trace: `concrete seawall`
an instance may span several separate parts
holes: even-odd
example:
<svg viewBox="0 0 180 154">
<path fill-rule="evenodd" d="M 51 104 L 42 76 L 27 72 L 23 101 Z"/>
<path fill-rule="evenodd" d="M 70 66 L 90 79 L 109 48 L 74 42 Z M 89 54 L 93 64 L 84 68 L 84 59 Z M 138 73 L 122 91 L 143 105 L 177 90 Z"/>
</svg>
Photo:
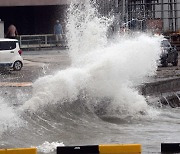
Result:
<svg viewBox="0 0 180 154">
<path fill-rule="evenodd" d="M 159 81 L 152 82 L 150 83 L 146 83 L 141 87 L 141 91 L 143 95 L 158 95 L 163 93 L 174 92 L 180 91 L 180 77 L 176 78 L 166 79 Z"/>
<path fill-rule="evenodd" d="M 147 98 L 147 102 L 150 104 L 157 106 L 162 107 L 162 105 L 169 106 L 173 108 L 180 107 L 180 77 L 178 78 L 164 79 L 164 80 L 148 83 L 146 83 L 140 87 L 140 90 L 143 95 Z M 156 98 L 155 101 L 151 100 L 151 98 Z"/>
</svg>

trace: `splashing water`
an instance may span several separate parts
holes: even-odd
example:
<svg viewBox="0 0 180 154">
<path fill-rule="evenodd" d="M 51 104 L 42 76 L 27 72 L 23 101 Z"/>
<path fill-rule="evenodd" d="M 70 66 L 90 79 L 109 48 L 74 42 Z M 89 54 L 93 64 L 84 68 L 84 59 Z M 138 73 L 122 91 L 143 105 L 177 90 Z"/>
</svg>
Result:
<svg viewBox="0 0 180 154">
<path fill-rule="evenodd" d="M 63 146 L 65 145 L 61 142 L 62 143 L 56 142 L 48 143 L 50 142 L 46 141 L 41 145 L 37 147 L 37 148 L 39 152 L 48 153 L 52 152 L 59 146 Z"/>
<path fill-rule="evenodd" d="M 1 96 L 0 98 L 0 136 L 1 136 L 3 132 L 8 130 L 10 129 L 12 130 L 20 127 L 24 125 L 25 123 L 20 119 L 19 114 L 12 108 L 14 107 L 9 106 Z"/>
<path fill-rule="evenodd" d="M 49 75 L 38 79 L 33 85 L 33 95 L 31 99 L 26 102 L 22 107 L 23 110 L 28 109 L 32 111 L 35 111 L 49 105 L 68 103 L 75 101 L 79 98 L 79 95 L 83 95 L 82 91 L 85 91 L 86 95 L 93 100 L 91 104 L 97 105 L 95 100 L 102 100 L 107 97 L 111 102 L 108 108 L 108 114 L 126 114 L 134 116 L 138 113 L 142 111 L 153 115 L 155 111 L 147 105 L 144 97 L 140 95 L 136 87 L 147 79 L 147 78 L 156 74 L 157 66 L 157 60 L 159 59 L 160 45 L 161 37 L 154 36 L 150 36 L 146 34 L 139 34 L 132 37 L 132 35 L 126 36 L 119 36 L 114 39 L 116 39 L 115 43 L 108 43 L 106 35 L 109 26 L 112 22 L 112 20 L 104 17 L 100 17 L 97 12 L 88 1 L 83 2 L 81 1 L 78 6 L 77 3 L 72 3 L 68 11 L 67 34 L 70 51 L 70 56 L 72 60 L 72 66 L 66 70 L 62 70 L 53 75 Z"/>
<path fill-rule="evenodd" d="M 84 1 L 76 1 L 70 5 L 70 7 L 68 11 L 67 32 L 67 36 L 69 44 L 70 52 L 70 54 L 72 61 L 80 61 L 81 64 L 81 57 L 77 57 L 88 53 L 99 48 L 102 48 L 107 45 L 107 39 L 106 35 L 108 28 L 108 26 L 112 23 L 112 19 L 109 19 L 105 17 L 100 18 L 97 10 L 91 6 L 90 2 L 86 0 Z M 78 62 L 73 62 L 74 65 Z M 78 5 L 75 4 L 79 3 L 78 4 Z"/>
</svg>

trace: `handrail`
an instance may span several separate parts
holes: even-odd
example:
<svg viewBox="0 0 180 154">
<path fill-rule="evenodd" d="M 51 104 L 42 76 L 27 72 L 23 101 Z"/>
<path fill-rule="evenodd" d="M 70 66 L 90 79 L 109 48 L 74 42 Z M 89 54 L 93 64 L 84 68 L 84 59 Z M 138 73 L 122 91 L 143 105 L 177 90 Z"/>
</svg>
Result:
<svg viewBox="0 0 180 154">
<path fill-rule="evenodd" d="M 66 46 L 66 38 L 64 34 L 63 34 L 61 39 L 58 41 L 56 41 L 56 38 L 54 34 L 39 34 L 37 35 L 19 35 L 18 37 L 19 43 L 21 48 L 38 48 L 47 47 L 62 46 Z"/>
</svg>

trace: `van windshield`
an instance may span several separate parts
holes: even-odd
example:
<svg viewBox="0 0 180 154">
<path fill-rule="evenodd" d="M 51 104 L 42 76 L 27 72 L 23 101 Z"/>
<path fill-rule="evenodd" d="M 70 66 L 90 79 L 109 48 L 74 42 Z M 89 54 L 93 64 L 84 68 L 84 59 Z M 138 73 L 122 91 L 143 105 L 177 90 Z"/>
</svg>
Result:
<svg viewBox="0 0 180 154">
<path fill-rule="evenodd" d="M 18 42 L 14 41 L 4 41 L 0 42 L 0 50 L 11 50 L 16 48 L 16 43 Z"/>
</svg>

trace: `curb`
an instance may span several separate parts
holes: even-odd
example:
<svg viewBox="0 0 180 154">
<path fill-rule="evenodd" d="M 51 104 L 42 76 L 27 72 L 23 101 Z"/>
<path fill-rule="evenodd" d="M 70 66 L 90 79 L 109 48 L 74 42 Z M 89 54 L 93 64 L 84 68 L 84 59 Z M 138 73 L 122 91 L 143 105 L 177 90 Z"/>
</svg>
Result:
<svg viewBox="0 0 180 154">
<path fill-rule="evenodd" d="M 2 149 L 0 150 L 0 154 L 37 154 L 37 149 L 35 148 L 18 148 L 16 149 Z"/>
<path fill-rule="evenodd" d="M 57 154 L 140 154 L 141 152 L 141 145 L 139 144 L 104 144 L 100 145 L 96 145 L 78 146 L 71 146 L 57 147 Z"/>
</svg>

